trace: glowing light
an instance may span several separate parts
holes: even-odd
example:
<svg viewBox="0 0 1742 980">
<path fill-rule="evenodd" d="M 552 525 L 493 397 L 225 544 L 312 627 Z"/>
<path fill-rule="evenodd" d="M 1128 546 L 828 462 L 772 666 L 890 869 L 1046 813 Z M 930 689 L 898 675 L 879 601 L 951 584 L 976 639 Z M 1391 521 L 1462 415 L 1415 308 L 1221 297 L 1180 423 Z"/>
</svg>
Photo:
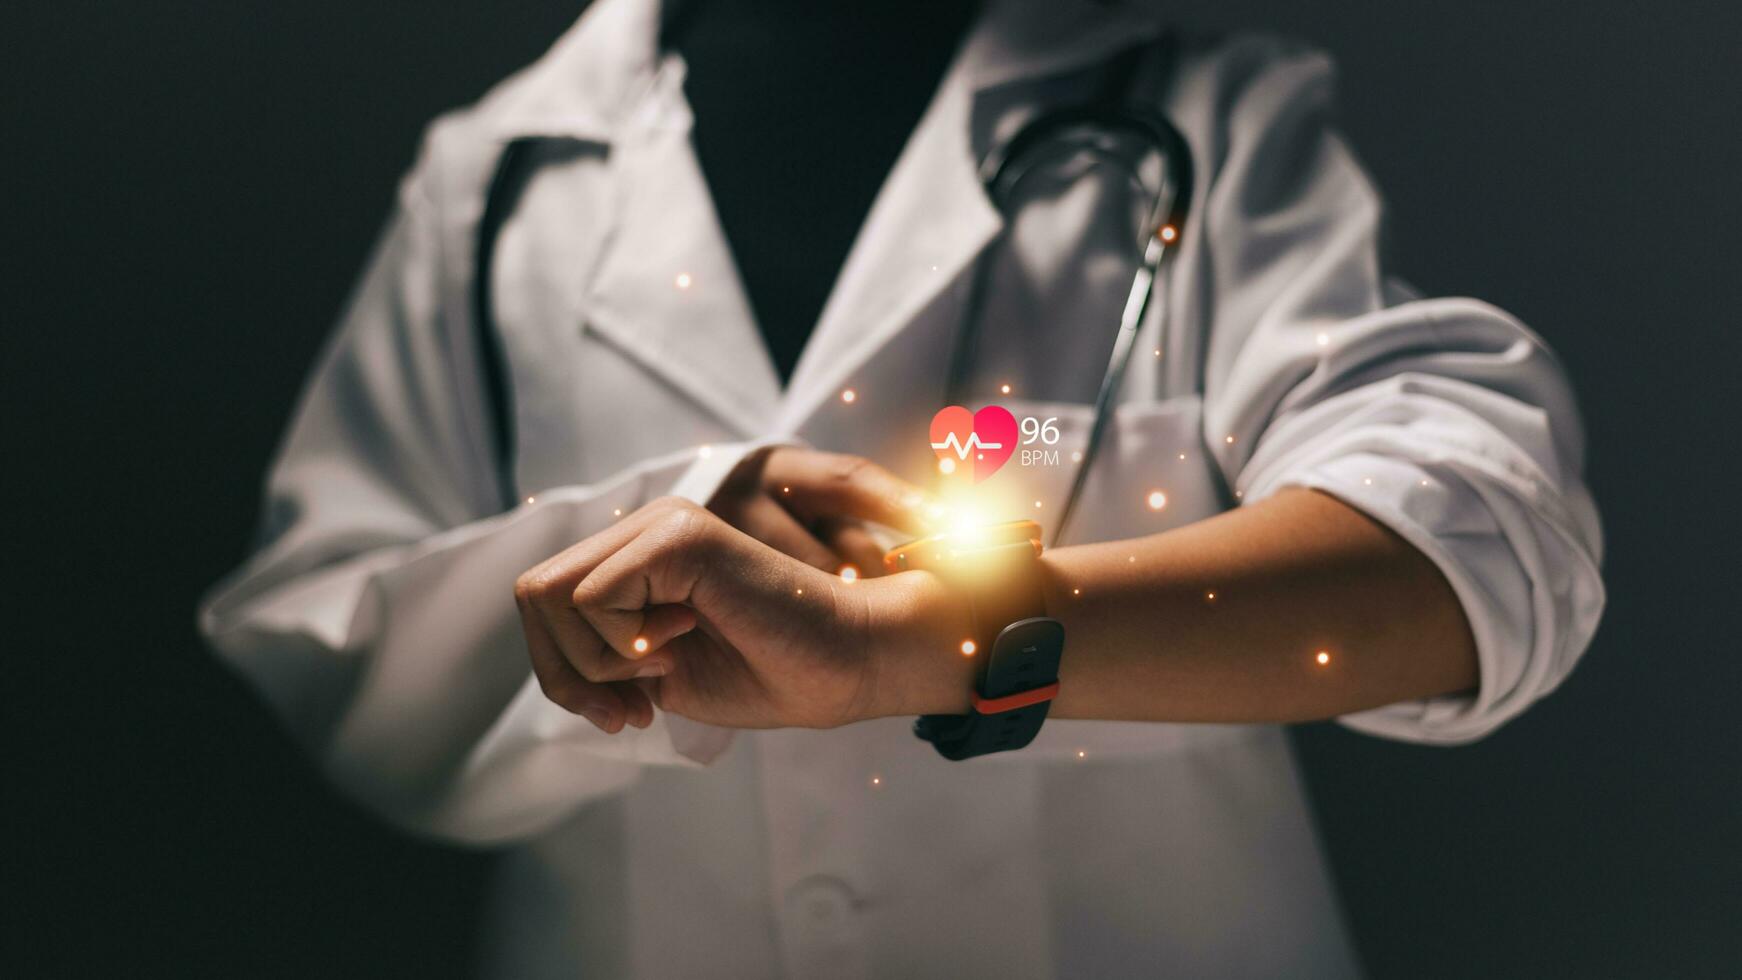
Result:
<svg viewBox="0 0 1742 980">
<path fill-rule="evenodd" d="M 1077 758 L 1081 759 L 1086 758 L 1086 751 L 1079 749 L 1076 754 Z"/>
<path fill-rule="evenodd" d="M 850 584 L 856 582 L 859 577 L 859 570 L 851 564 L 847 564 L 842 566 L 839 570 L 839 575 L 842 580 Z"/>
<path fill-rule="evenodd" d="M 1158 348 L 1154 349 L 1153 353 L 1156 358 L 1162 357 L 1162 350 Z"/>
<path fill-rule="evenodd" d="M 617 508 L 613 510 L 613 517 L 622 517 L 622 512 L 621 508 Z"/>
<path fill-rule="evenodd" d="M 1324 332 L 1319 332 L 1315 339 L 1318 346 L 1327 346 L 1329 342 L 1328 334 Z"/>
<path fill-rule="evenodd" d="M 804 590 L 801 588 L 796 589 L 796 594 L 801 596 L 804 594 Z"/>
<path fill-rule="evenodd" d="M 1172 225 L 1165 225 L 1160 230 L 1159 234 L 1162 241 L 1170 243 L 1174 241 L 1177 237 L 1177 231 Z"/>
<path fill-rule="evenodd" d="M 712 450 L 711 446 L 704 445 L 699 448 L 698 453 L 699 457 L 703 459 L 711 458 Z"/>
<path fill-rule="evenodd" d="M 1034 503 L 1034 507 L 1037 509 L 1042 509 L 1042 501 L 1036 500 Z"/>
<path fill-rule="evenodd" d="M 956 463 L 954 459 L 947 457 L 943 457 L 939 459 L 938 467 L 941 473 L 946 475 L 953 474 L 956 469 Z"/>
<path fill-rule="evenodd" d="M 872 775 L 870 782 L 873 787 L 877 787 L 881 785 L 881 777 L 877 775 Z"/>
<path fill-rule="evenodd" d="M 851 404 L 855 401 L 857 396 L 855 390 L 851 388 L 847 388 L 841 392 L 840 397 L 843 403 Z"/>
<path fill-rule="evenodd" d="M 1371 477 L 1366 477 L 1363 481 L 1365 485 L 1371 486 L 1373 482 Z"/>
<path fill-rule="evenodd" d="M 531 496 L 528 496 L 525 501 L 526 503 L 530 505 L 535 503 L 535 497 Z"/>
<path fill-rule="evenodd" d="M 675 284 L 678 289 L 683 290 L 689 289 L 693 281 L 691 275 L 686 272 L 678 274 L 675 278 Z"/>
<path fill-rule="evenodd" d="M 1135 556 L 1128 556 L 1128 563 L 1135 563 Z"/>
<path fill-rule="evenodd" d="M 1083 458 L 1083 453 L 1080 451 L 1073 451 L 1071 454 L 1071 460 L 1075 463 L 1080 463 Z"/>
<path fill-rule="evenodd" d="M 1243 491 L 1237 490 L 1234 492 L 1234 496 L 1238 499 L 1243 498 Z"/>
<path fill-rule="evenodd" d="M 1216 601 L 1217 595 L 1213 590 L 1206 593 L 1206 601 L 1213 603 Z"/>
<path fill-rule="evenodd" d="M 1073 588 L 1072 592 L 1074 596 L 1075 595 L 1081 595 L 1081 588 Z"/>
<path fill-rule="evenodd" d="M 1178 459 L 1182 461 L 1186 459 L 1186 453 L 1182 452 L 1178 454 Z"/>
<path fill-rule="evenodd" d="M 1225 438 L 1225 443 L 1231 444 L 1235 441 L 1235 437 L 1232 435 L 1227 435 Z"/>
<path fill-rule="evenodd" d="M 790 486 L 782 486 L 782 493 L 790 493 L 791 491 Z"/>
<path fill-rule="evenodd" d="M 962 641 L 960 645 L 961 653 L 965 656 L 973 656 L 977 650 L 977 645 L 972 639 Z"/>
<path fill-rule="evenodd" d="M 1000 389 L 1001 393 L 1007 395 L 1011 393 L 1011 387 L 1008 383 L 1000 385 Z"/>
<path fill-rule="evenodd" d="M 638 653 L 645 653 L 649 648 L 649 641 L 644 637 L 637 637 L 632 644 L 634 650 Z"/>
<path fill-rule="evenodd" d="M 976 455 L 976 460 L 984 460 L 984 456 L 982 452 Z"/>
<path fill-rule="evenodd" d="M 1166 507 L 1167 501 L 1165 493 L 1158 489 L 1152 491 L 1147 495 L 1146 502 L 1148 507 L 1153 511 L 1159 511 Z"/>
<path fill-rule="evenodd" d="M 1430 485 L 1430 480 L 1424 478 L 1424 479 L 1420 480 L 1420 485 L 1425 487 Z"/>
<path fill-rule="evenodd" d="M 1316 662 L 1321 666 L 1329 664 L 1330 656 L 1328 651 L 1321 650 L 1316 653 L 1315 658 Z"/>
</svg>

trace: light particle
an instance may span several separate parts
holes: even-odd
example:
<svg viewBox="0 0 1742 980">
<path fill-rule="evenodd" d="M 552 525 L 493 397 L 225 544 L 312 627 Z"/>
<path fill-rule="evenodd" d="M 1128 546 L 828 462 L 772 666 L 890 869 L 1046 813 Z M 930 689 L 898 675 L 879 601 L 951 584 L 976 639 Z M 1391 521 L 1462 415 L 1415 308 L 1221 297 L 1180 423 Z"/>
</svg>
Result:
<svg viewBox="0 0 1742 980">
<path fill-rule="evenodd" d="M 1321 650 L 1316 653 L 1315 658 L 1316 662 L 1321 666 L 1329 664 L 1330 656 L 1328 651 Z"/>
<path fill-rule="evenodd" d="M 839 570 L 839 575 L 842 580 L 850 584 L 856 582 L 859 577 L 859 570 L 851 564 L 847 564 L 842 566 Z"/>
<path fill-rule="evenodd" d="M 634 650 L 638 653 L 645 653 L 649 648 L 649 641 L 644 637 L 637 637 L 632 644 Z"/>
<path fill-rule="evenodd" d="M 856 401 L 857 394 L 855 390 L 851 388 L 847 388 L 841 392 L 840 397 L 843 403 L 851 404 Z"/>
<path fill-rule="evenodd" d="M 961 653 L 965 656 L 973 656 L 977 650 L 977 645 L 972 639 L 962 641 L 960 645 Z"/>
<path fill-rule="evenodd" d="M 1001 393 L 1007 395 L 1011 393 L 1011 387 L 1008 383 L 1000 385 L 1000 389 Z"/>
<path fill-rule="evenodd" d="M 1158 489 L 1152 491 L 1147 495 L 1146 502 L 1148 507 L 1153 511 L 1159 511 L 1166 507 L 1167 499 L 1165 493 Z"/>
<path fill-rule="evenodd" d="M 678 274 L 675 278 L 675 284 L 678 289 L 683 290 L 689 289 L 693 281 L 691 275 L 686 272 Z"/>
<path fill-rule="evenodd" d="M 948 475 L 953 473 L 956 469 L 956 463 L 954 459 L 948 457 L 944 457 L 939 460 L 938 467 L 941 473 Z"/>
</svg>

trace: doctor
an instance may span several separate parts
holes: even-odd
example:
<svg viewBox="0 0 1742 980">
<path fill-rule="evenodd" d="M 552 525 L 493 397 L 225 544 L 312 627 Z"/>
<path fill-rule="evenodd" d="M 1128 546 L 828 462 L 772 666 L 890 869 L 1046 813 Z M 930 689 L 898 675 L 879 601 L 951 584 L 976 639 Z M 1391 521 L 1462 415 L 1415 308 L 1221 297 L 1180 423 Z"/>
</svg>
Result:
<svg viewBox="0 0 1742 980">
<path fill-rule="evenodd" d="M 1422 300 L 1381 271 L 1378 195 L 1328 121 L 1330 68 L 1321 56 L 1266 39 L 1184 46 L 1156 106 L 1184 132 L 1198 175 L 1188 223 L 1068 535 L 1038 561 L 1046 611 L 1068 635 L 1052 717 L 1023 750 L 948 763 L 911 733 L 913 714 L 964 712 L 972 680 L 956 648 L 972 626 L 957 586 L 927 571 L 846 582 L 837 563 L 875 560 L 863 521 L 922 534 L 937 461 L 928 442 L 976 262 L 1000 262 L 963 400 L 1057 422 L 1062 462 L 1008 465 L 984 484 L 996 516 L 1045 518 L 1062 505 L 1130 271 L 1094 245 L 1109 207 L 1070 159 L 1040 177 L 1035 202 L 1009 225 L 981 190 L 975 163 L 1040 111 L 1081 97 L 1123 50 L 1155 43 L 1163 26 L 1137 5 L 992 2 L 968 30 L 873 202 L 809 335 L 794 345 L 751 315 L 756 275 L 739 271 L 697 156 L 682 44 L 663 44 L 658 0 L 599 0 L 547 56 L 470 107 L 432 125 L 381 245 L 304 397 L 271 477 L 262 550 L 204 603 L 202 627 L 348 791 L 398 824 L 451 839 L 510 846 L 493 893 L 484 971 L 510 977 L 1343 976 L 1358 972 L 1279 723 L 1326 716 L 1379 736 L 1450 745 L 1480 738 L 1556 687 L 1585 649 L 1603 606 L 1596 513 L 1580 478 L 1582 435 L 1569 386 L 1543 342 L 1503 312 L 1471 299 Z M 523 157 L 509 214 L 486 215 L 508 146 Z M 487 325 L 472 281 L 486 217 L 501 223 L 490 244 Z"/>
</svg>

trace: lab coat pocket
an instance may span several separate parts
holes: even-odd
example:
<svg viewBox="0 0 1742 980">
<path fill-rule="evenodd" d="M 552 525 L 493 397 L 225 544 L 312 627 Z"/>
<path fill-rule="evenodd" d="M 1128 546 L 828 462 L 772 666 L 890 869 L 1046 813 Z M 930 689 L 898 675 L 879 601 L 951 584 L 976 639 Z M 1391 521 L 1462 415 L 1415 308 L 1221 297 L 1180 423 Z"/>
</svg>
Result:
<svg viewBox="0 0 1742 980">
<path fill-rule="evenodd" d="M 1093 407 L 1082 403 L 1011 399 L 1000 402 L 1018 419 L 1019 443 L 1004 467 L 974 490 L 983 512 L 1033 517 L 1047 530 L 1049 546 L 1121 539 L 1154 533 L 1213 515 L 1225 507 L 1220 482 L 1202 439 L 1201 398 L 1188 396 L 1157 402 L 1130 402 L 1117 407 L 1104 433 L 1063 537 L 1053 540 L 1078 470 L 1084 465 L 1094 418 Z"/>
</svg>

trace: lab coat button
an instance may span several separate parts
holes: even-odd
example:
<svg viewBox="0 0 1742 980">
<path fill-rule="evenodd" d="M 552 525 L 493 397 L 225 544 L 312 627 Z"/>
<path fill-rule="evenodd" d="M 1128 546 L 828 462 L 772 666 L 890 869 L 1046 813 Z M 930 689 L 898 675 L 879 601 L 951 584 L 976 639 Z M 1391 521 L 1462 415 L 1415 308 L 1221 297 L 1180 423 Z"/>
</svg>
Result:
<svg viewBox="0 0 1742 980">
<path fill-rule="evenodd" d="M 804 920 L 813 928 L 826 931 L 843 923 L 854 913 L 858 897 L 845 881 L 829 875 L 814 875 L 804 879 L 789 889 L 787 899 L 790 911 Z"/>
</svg>

